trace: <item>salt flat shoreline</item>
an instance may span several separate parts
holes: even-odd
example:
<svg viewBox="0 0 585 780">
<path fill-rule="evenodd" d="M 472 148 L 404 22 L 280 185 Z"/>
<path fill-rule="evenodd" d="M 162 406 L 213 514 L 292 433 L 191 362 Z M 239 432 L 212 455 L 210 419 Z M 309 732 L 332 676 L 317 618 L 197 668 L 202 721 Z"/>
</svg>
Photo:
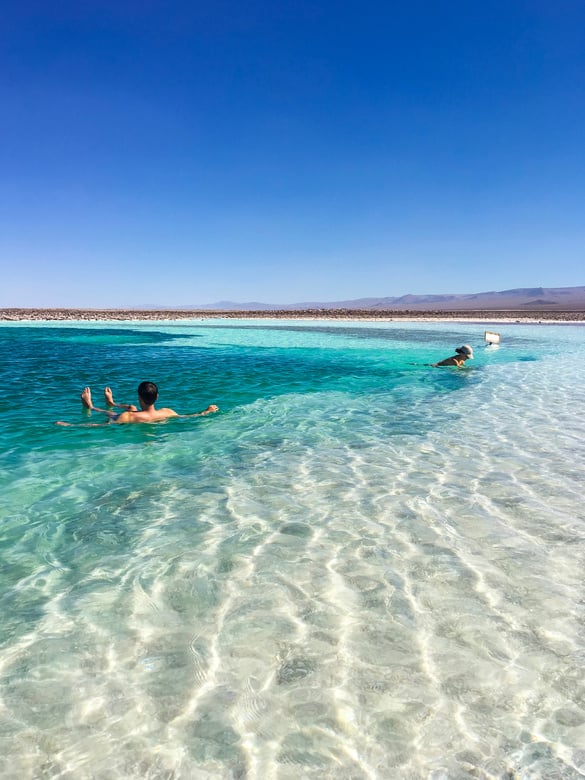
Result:
<svg viewBox="0 0 585 780">
<path fill-rule="evenodd" d="M 90 322 L 113 321 L 146 321 L 229 319 L 337 320 L 362 321 L 418 321 L 425 322 L 442 321 L 520 323 L 585 324 L 585 311 L 562 311 L 478 310 L 423 311 L 419 310 L 379 310 L 323 309 L 258 311 L 236 310 L 194 310 L 74 309 L 0 308 L 0 322 L 55 321 Z"/>
</svg>

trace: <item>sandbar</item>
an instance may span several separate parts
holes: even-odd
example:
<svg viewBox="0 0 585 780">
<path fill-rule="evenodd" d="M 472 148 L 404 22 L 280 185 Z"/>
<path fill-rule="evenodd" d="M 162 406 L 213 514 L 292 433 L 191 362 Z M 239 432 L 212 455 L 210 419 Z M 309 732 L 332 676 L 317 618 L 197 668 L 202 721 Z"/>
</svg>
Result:
<svg viewBox="0 0 585 780">
<path fill-rule="evenodd" d="M 585 310 L 479 310 L 361 309 L 342 308 L 261 310 L 129 309 L 80 309 L 58 308 L 0 308 L 0 321 L 76 321 L 98 322 L 103 321 L 158 321 L 224 319 L 272 319 L 376 321 L 438 321 L 534 323 L 556 323 L 585 324 Z"/>
</svg>

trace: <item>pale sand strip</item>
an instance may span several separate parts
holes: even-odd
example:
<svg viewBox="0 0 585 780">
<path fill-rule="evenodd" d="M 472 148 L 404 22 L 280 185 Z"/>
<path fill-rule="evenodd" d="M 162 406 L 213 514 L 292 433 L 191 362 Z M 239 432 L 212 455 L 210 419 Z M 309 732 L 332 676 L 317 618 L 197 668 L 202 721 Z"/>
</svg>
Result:
<svg viewBox="0 0 585 780">
<path fill-rule="evenodd" d="M 336 309 L 236 311 L 184 310 L 77 309 L 0 308 L 0 321 L 76 321 L 159 321 L 229 319 L 272 319 L 318 321 L 347 321 L 386 322 L 393 321 L 416 322 L 439 322 L 444 321 L 473 323 L 568 324 L 585 324 L 585 311 L 579 310 L 554 311 L 538 310 L 531 311 L 509 310 L 461 310 L 439 311 L 405 310 L 366 310 Z"/>
</svg>

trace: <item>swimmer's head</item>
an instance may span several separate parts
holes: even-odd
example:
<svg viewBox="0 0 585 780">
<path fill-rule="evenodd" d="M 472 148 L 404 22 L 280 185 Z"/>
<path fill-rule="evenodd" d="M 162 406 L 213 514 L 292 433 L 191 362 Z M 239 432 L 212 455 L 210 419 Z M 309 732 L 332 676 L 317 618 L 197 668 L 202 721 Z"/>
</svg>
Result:
<svg viewBox="0 0 585 780">
<path fill-rule="evenodd" d="M 462 345 L 463 346 L 456 348 L 455 352 L 467 358 L 472 359 L 473 359 L 473 351 L 471 346 L 467 345 Z"/>
<path fill-rule="evenodd" d="M 138 395 L 141 400 L 149 406 L 155 403 L 158 397 L 158 390 L 157 385 L 153 383 L 148 381 L 144 381 L 139 385 L 138 390 Z"/>
</svg>

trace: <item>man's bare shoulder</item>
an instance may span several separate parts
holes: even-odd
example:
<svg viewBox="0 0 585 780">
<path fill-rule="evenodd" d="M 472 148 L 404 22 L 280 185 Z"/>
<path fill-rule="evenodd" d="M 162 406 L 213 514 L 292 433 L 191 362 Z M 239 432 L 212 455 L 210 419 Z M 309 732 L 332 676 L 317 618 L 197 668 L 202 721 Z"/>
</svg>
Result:
<svg viewBox="0 0 585 780">
<path fill-rule="evenodd" d="M 132 419 L 137 413 L 133 411 L 126 411 L 121 413 L 114 418 L 111 419 L 111 422 L 119 424 L 129 423 L 134 422 L 139 422 L 139 420 Z"/>
<path fill-rule="evenodd" d="M 177 412 L 170 408 L 163 408 L 158 410 L 157 411 L 157 415 L 161 415 L 159 419 L 165 419 L 173 417 L 177 417 L 179 416 Z"/>
</svg>

